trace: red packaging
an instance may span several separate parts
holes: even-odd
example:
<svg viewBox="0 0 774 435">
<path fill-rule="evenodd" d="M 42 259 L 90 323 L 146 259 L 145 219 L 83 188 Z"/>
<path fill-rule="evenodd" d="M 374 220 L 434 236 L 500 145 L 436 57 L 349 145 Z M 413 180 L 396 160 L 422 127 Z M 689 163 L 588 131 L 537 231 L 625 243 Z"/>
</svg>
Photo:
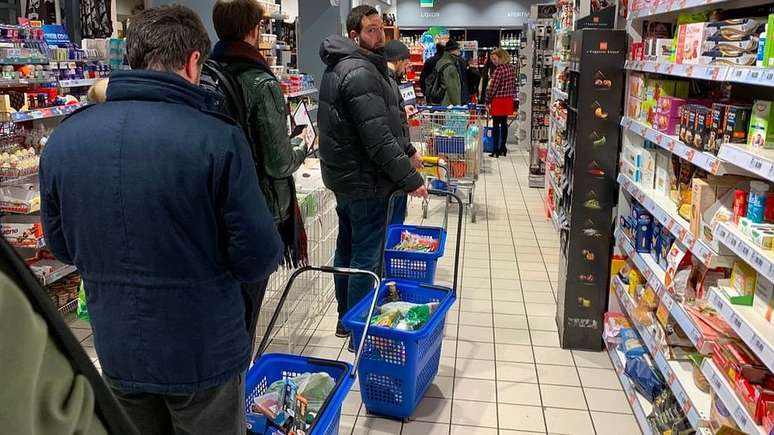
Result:
<svg viewBox="0 0 774 435">
<path fill-rule="evenodd" d="M 768 401 L 765 405 L 765 413 L 762 423 L 766 433 L 770 433 L 774 432 L 774 402 Z"/>
<path fill-rule="evenodd" d="M 766 382 L 768 374 L 768 369 L 744 346 L 733 340 L 729 340 L 720 344 L 714 343 L 713 348 L 712 359 L 728 379 L 733 383 L 743 377 L 753 383 L 760 384 Z"/>
<path fill-rule="evenodd" d="M 747 212 L 747 192 L 741 189 L 736 189 L 735 193 L 733 209 L 733 222 L 738 225 L 740 218 L 746 216 Z M 768 199 L 772 197 L 770 193 L 767 199 L 767 206 L 766 210 L 768 210 Z"/>
<path fill-rule="evenodd" d="M 774 222 L 774 192 L 767 193 L 764 211 L 764 220 L 768 223 Z"/>
<path fill-rule="evenodd" d="M 774 391 L 765 388 L 759 385 L 752 384 L 747 378 L 740 377 L 735 384 L 735 389 L 738 396 L 752 417 L 756 424 L 761 425 L 764 417 L 767 411 L 767 402 L 774 402 Z"/>
<path fill-rule="evenodd" d="M 632 48 L 631 53 L 632 51 L 632 60 L 634 60 L 638 61 L 643 60 L 644 54 L 644 43 L 642 42 L 633 42 L 631 48 Z"/>
</svg>

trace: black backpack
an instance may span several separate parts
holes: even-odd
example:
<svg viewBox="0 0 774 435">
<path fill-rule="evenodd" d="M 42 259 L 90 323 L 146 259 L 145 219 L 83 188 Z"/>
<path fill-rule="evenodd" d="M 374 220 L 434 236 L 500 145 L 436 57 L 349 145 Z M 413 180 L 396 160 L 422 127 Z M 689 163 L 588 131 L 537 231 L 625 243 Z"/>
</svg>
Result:
<svg viewBox="0 0 774 435">
<path fill-rule="evenodd" d="M 426 86 L 427 90 L 425 96 L 427 102 L 432 105 L 437 104 L 441 104 L 447 92 L 447 87 L 443 79 L 443 72 L 450 66 L 456 66 L 451 63 L 449 63 L 442 66 L 440 70 L 436 68 L 427 76 Z"/>
<path fill-rule="evenodd" d="M 244 63 L 233 63 L 229 64 L 216 61 L 212 59 L 206 59 L 202 69 L 200 87 L 210 93 L 213 100 L 212 110 L 230 117 L 239 123 L 252 148 L 252 137 L 251 130 L 248 125 L 248 112 L 245 97 L 237 78 L 242 73 L 253 67 Z"/>
</svg>

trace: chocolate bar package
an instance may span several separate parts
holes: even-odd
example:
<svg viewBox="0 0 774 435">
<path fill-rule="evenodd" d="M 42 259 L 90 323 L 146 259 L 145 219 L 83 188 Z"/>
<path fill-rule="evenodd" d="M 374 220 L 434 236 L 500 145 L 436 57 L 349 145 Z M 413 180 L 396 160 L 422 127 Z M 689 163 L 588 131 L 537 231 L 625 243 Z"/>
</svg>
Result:
<svg viewBox="0 0 774 435">
<path fill-rule="evenodd" d="M 709 139 L 705 147 L 707 151 L 716 155 L 717 154 L 722 143 L 724 123 L 727 111 L 728 105 L 723 103 L 714 103 L 712 107 L 712 121 Z"/>
<path fill-rule="evenodd" d="M 727 105 L 725 119 L 725 125 L 723 129 L 723 143 L 746 143 L 749 124 L 750 122 L 751 106 L 731 105 Z"/>
</svg>

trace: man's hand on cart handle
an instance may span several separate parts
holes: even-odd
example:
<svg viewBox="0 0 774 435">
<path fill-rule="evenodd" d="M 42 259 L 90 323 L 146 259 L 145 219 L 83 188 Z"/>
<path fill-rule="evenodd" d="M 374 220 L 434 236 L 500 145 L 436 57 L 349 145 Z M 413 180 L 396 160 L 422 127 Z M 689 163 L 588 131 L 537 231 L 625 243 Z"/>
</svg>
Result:
<svg viewBox="0 0 774 435">
<path fill-rule="evenodd" d="M 410 196 L 418 198 L 427 199 L 428 197 L 428 193 L 427 189 L 425 185 L 423 185 L 414 191 L 409 193 Z"/>
<path fill-rule="evenodd" d="M 424 167 L 423 161 L 424 162 L 422 154 L 418 151 L 416 151 L 414 155 L 411 156 L 412 163 L 415 169 L 420 169 Z"/>
</svg>

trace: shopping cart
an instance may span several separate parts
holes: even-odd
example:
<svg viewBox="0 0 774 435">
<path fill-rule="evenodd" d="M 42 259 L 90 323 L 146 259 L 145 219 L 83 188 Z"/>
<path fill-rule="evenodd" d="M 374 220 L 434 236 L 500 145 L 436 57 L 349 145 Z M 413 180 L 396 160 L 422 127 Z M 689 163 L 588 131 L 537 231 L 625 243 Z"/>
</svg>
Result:
<svg viewBox="0 0 774 435">
<path fill-rule="evenodd" d="M 439 106 L 418 106 L 419 112 L 413 121 L 414 129 L 418 131 L 419 142 L 423 155 L 442 158 L 447 163 L 449 170 L 450 185 L 445 187 L 440 180 L 434 180 L 434 187 L 451 191 L 465 198 L 465 203 L 468 207 L 472 223 L 476 221 L 475 192 L 475 184 L 481 171 L 483 127 L 486 123 L 486 107 L 481 105 L 443 107 Z M 411 137 L 418 137 L 415 133 Z"/>
<path fill-rule="evenodd" d="M 338 435 L 341 407 L 355 379 L 363 354 L 362 350 L 357 352 L 353 367 L 345 362 L 285 354 L 263 354 L 271 339 L 272 331 L 291 288 L 297 277 L 304 272 L 315 271 L 323 273 L 351 275 L 367 275 L 374 279 L 373 296 L 363 298 L 369 318 L 373 313 L 377 300 L 379 277 L 372 272 L 346 268 L 306 266 L 298 269 L 291 275 L 280 298 L 278 306 L 274 312 L 266 332 L 258 348 L 257 358 L 246 374 L 246 397 L 245 404 L 247 413 L 252 413 L 251 407 L 255 399 L 265 394 L 273 382 L 285 380 L 307 373 L 325 372 L 335 380 L 334 388 L 322 405 L 307 433 L 309 435 Z M 274 435 L 279 430 L 271 424 L 265 416 L 253 414 L 248 417 L 249 433 L 268 435 Z M 368 323 L 363 326 L 362 338 L 358 349 L 363 349 L 365 338 L 368 334 Z"/>
<path fill-rule="evenodd" d="M 405 420 L 411 416 L 438 372 L 444 331 L 446 314 L 455 302 L 458 282 L 460 248 L 463 208 L 463 201 L 453 193 L 433 190 L 433 194 L 448 195 L 457 202 L 459 209 L 454 265 L 453 283 L 451 288 L 405 280 L 395 280 L 402 301 L 423 304 L 437 301 L 438 307 L 427 323 L 420 330 L 412 331 L 376 327 L 369 329 L 365 340 L 361 334 L 372 317 L 368 297 L 362 300 L 345 315 L 342 321 L 355 335 L 362 357 L 358 370 L 362 400 L 368 412 Z M 383 280 L 378 293 L 379 303 L 384 304 L 388 298 L 387 280 Z"/>
<path fill-rule="evenodd" d="M 382 276 L 385 279 L 395 278 L 430 284 L 434 283 L 437 261 L 444 255 L 448 222 L 448 209 L 449 195 L 438 195 L 443 197 L 445 206 L 442 226 L 425 226 L 401 224 L 391 224 L 395 201 L 399 196 L 405 196 L 404 192 L 396 191 L 389 198 L 388 205 Z M 420 237 L 433 239 L 438 241 L 438 248 L 432 252 L 420 252 L 394 249 L 401 242 L 404 231 Z M 423 200 L 423 207 L 426 207 L 427 200 Z M 435 192 L 432 188 L 428 192 Z"/>
<path fill-rule="evenodd" d="M 435 156 L 422 156 L 423 167 L 418 170 L 425 178 L 426 186 L 429 190 L 434 187 L 439 187 L 439 190 L 447 190 L 451 183 L 449 168 L 447 161 L 443 158 Z M 429 207 L 429 199 L 423 199 L 422 206 L 422 218 L 425 219 L 428 217 Z M 448 207 L 449 199 L 445 196 L 446 204 L 446 209 L 444 221 L 445 228 L 448 216 Z"/>
</svg>

